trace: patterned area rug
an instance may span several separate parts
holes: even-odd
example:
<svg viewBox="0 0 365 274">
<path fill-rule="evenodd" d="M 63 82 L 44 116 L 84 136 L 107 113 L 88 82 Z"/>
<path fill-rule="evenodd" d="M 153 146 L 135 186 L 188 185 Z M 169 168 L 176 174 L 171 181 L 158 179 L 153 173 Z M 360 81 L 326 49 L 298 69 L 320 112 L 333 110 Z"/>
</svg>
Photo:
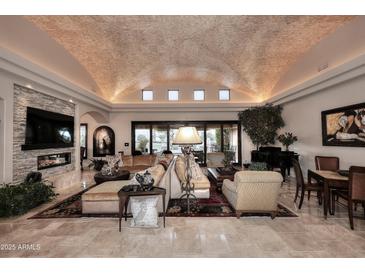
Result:
<svg viewBox="0 0 365 274">
<path fill-rule="evenodd" d="M 166 216 L 169 217 L 235 217 L 235 212 L 226 199 L 223 194 L 218 192 L 214 184 L 212 184 L 210 191 L 210 199 L 201 199 L 193 200 L 190 205 L 191 212 L 187 215 L 187 205 L 186 200 L 175 199 L 171 199 L 169 203 Z M 117 218 L 119 214 L 82 214 L 81 196 L 85 192 L 90 189 L 86 189 L 72 196 L 67 198 L 44 210 L 29 218 L 30 219 L 57 218 L 70 218 L 93 217 L 110 217 Z M 278 204 L 278 213 L 277 217 L 297 217 L 297 215 L 282 204 Z M 267 214 L 244 214 L 241 216 L 270 216 Z"/>
</svg>

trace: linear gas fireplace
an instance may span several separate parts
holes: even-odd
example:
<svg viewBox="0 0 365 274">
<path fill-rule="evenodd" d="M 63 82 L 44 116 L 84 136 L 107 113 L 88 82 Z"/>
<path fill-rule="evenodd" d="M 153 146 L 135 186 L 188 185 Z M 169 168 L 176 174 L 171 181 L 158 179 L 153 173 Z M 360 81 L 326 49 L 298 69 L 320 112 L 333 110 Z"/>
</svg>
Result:
<svg viewBox="0 0 365 274">
<path fill-rule="evenodd" d="M 38 156 L 38 170 L 46 169 L 49 168 L 53 167 L 66 165 L 71 163 L 71 152 L 66 152 L 64 153 L 59 153 L 47 155 Z"/>
</svg>

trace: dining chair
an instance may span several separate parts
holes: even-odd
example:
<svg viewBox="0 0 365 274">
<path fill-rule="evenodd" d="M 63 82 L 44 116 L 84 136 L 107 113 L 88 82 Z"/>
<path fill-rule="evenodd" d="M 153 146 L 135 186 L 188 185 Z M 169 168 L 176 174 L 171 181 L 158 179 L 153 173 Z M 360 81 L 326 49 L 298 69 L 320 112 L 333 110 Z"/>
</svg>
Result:
<svg viewBox="0 0 365 274">
<path fill-rule="evenodd" d="M 325 170 L 337 172 L 339 170 L 340 166 L 340 161 L 338 157 L 332 156 L 315 156 L 315 162 L 316 170 Z M 334 213 L 331 209 L 334 207 L 330 206 L 330 214 L 333 215 Z M 334 195 L 332 190 L 330 190 L 330 196 L 332 197 Z M 309 200 L 310 198 L 310 194 L 309 192 L 308 199 Z M 336 196 L 336 200 L 338 200 L 338 196 Z M 335 200 L 331 198 L 330 201 L 331 201 Z"/>
<path fill-rule="evenodd" d="M 352 230 L 354 229 L 353 218 L 354 203 L 362 203 L 364 210 L 364 220 L 365 218 L 365 167 L 351 166 L 349 173 L 349 186 L 348 190 L 334 190 L 334 194 L 348 201 L 348 211 L 350 226 Z M 334 213 L 334 196 L 332 196 L 332 210 Z"/>
<path fill-rule="evenodd" d="M 303 175 L 301 167 L 299 163 L 296 159 L 293 159 L 293 167 L 295 172 L 296 180 L 296 192 L 294 202 L 295 203 L 299 195 L 299 188 L 301 191 L 300 198 L 299 209 L 301 209 L 303 203 L 305 192 L 308 191 L 308 195 L 310 191 L 315 191 L 319 195 L 317 195 L 319 203 L 320 204 L 322 204 L 323 185 L 322 185 L 318 183 L 311 183 L 307 182 L 307 184 L 304 180 Z"/>
<path fill-rule="evenodd" d="M 322 170 L 335 171 L 339 171 L 340 161 L 338 157 L 330 156 L 315 156 L 315 165 L 317 170 Z"/>
</svg>

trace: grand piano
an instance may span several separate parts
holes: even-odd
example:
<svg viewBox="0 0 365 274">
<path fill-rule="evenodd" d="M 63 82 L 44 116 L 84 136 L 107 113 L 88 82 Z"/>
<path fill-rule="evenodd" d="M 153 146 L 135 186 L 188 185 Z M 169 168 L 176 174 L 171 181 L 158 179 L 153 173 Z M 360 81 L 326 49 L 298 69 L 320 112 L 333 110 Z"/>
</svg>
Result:
<svg viewBox="0 0 365 274">
<path fill-rule="evenodd" d="M 251 162 L 265 162 L 269 170 L 272 170 L 276 168 L 279 168 L 285 181 L 286 173 L 290 176 L 290 169 L 293 165 L 292 164 L 292 159 L 299 160 L 299 155 L 293 151 L 282 151 L 280 147 L 273 147 L 260 147 L 258 151 L 256 150 L 251 151 Z"/>
</svg>

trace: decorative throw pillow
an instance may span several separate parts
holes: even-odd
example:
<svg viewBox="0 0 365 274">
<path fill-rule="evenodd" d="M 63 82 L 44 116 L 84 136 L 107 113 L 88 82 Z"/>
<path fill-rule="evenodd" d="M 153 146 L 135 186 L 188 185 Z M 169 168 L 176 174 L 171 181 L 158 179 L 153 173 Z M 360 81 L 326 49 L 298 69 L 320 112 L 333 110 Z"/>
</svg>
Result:
<svg viewBox="0 0 365 274">
<path fill-rule="evenodd" d="M 132 227 L 158 227 L 158 216 L 157 207 L 158 197 L 131 197 L 131 210 L 133 217 L 131 224 Z"/>
<path fill-rule="evenodd" d="M 192 179 L 198 180 L 202 179 L 203 174 L 200 167 L 199 166 L 195 161 L 194 159 L 190 159 L 190 164 Z"/>
<path fill-rule="evenodd" d="M 115 166 L 120 164 L 121 160 L 121 157 L 118 155 L 107 155 L 106 158 L 106 160 L 108 164 L 108 166 L 112 167 L 116 167 Z"/>
</svg>

